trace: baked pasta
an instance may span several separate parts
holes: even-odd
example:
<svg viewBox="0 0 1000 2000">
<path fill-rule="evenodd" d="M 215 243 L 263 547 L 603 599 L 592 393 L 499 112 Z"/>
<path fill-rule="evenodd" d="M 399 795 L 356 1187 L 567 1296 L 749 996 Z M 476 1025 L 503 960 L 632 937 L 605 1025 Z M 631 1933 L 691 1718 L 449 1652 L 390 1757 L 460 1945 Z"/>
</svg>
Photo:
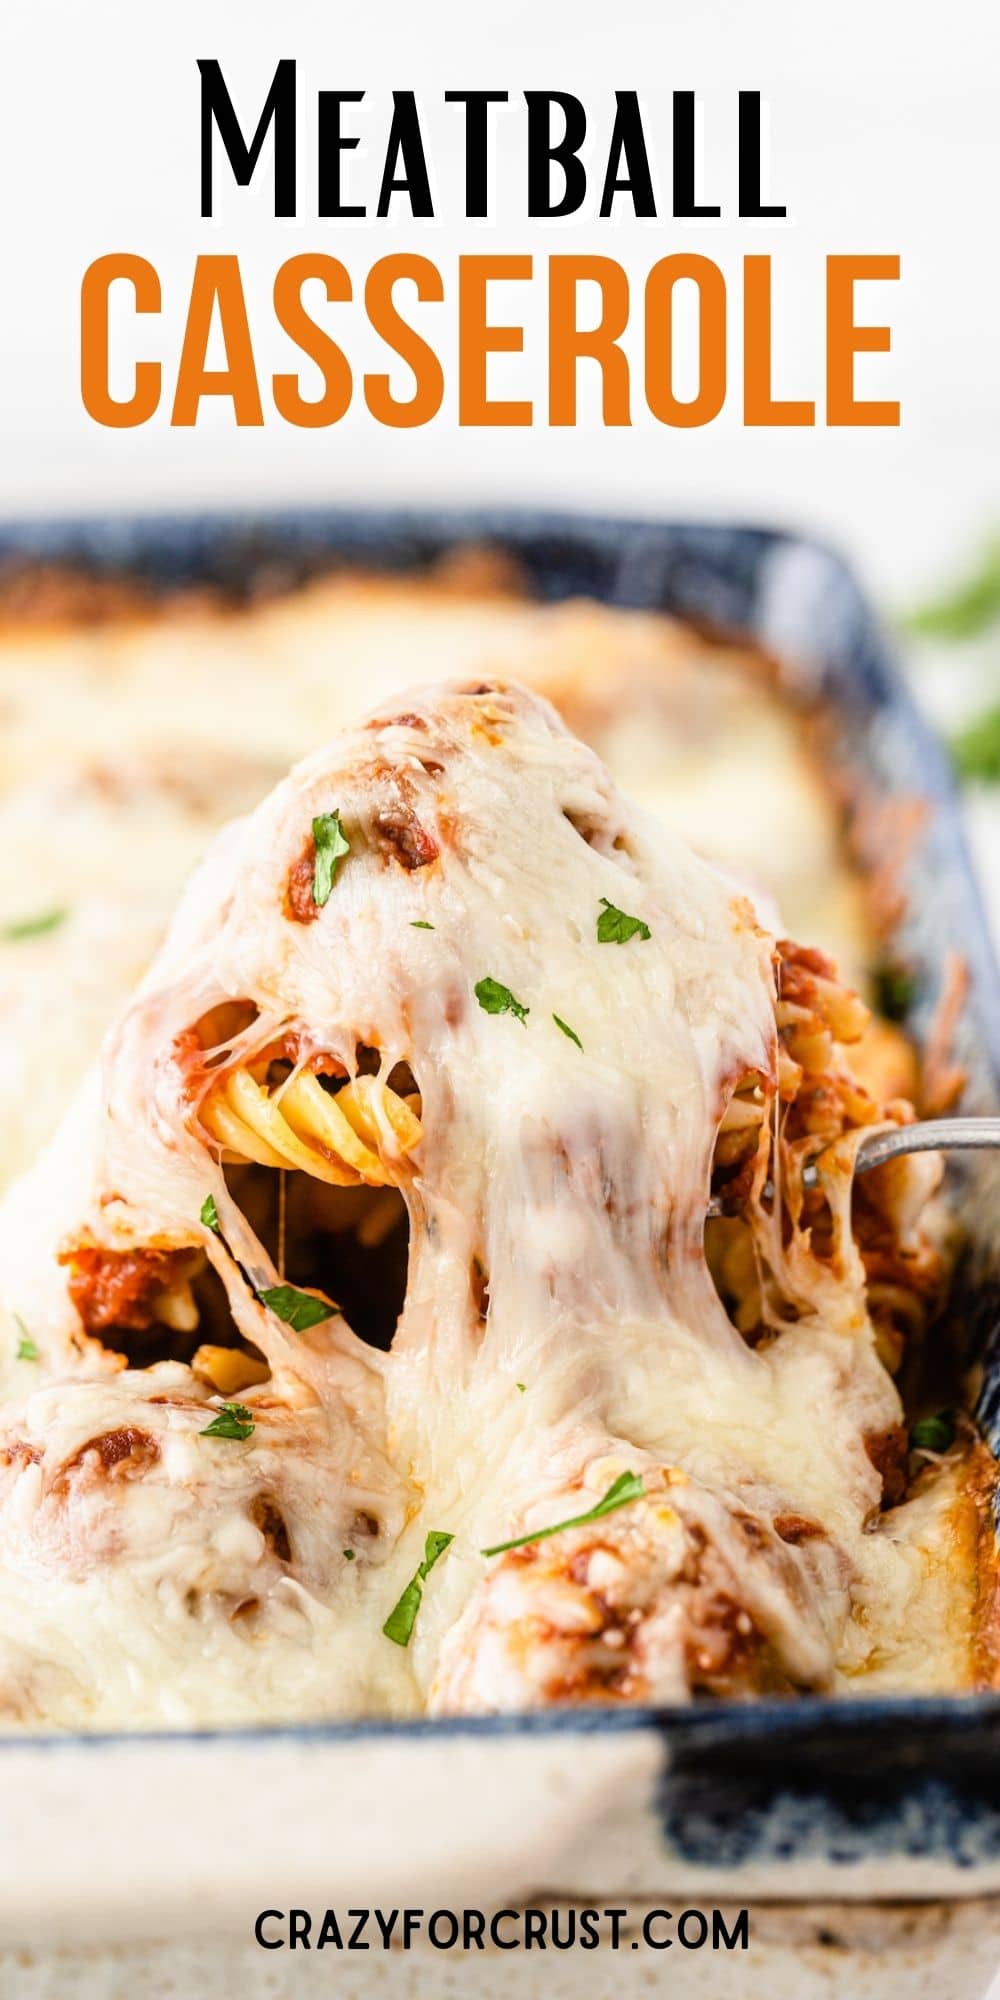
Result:
<svg viewBox="0 0 1000 2000">
<path fill-rule="evenodd" d="M 360 702 L 398 702 L 406 685 L 424 679 L 489 677 L 499 669 L 548 696 L 629 794 L 710 858 L 732 861 L 774 897 L 791 934 L 831 951 L 853 985 L 868 974 L 868 885 L 846 855 L 825 747 L 754 648 L 710 641 L 675 619 L 590 601 L 538 602 L 493 557 L 464 555 L 419 576 L 325 574 L 295 588 L 268 589 L 260 568 L 250 570 L 250 603 L 192 590 L 149 596 L 119 579 L 98 580 L 31 567 L 0 585 L 0 1019 L 0 1184 L 32 1163 L 100 1045 L 103 1034 L 153 957 L 187 876 L 219 825 L 254 806 L 298 758 L 354 720 Z"/>
<path fill-rule="evenodd" d="M 950 1255 L 933 1158 L 906 1159 L 852 1182 L 859 1134 L 913 1116 L 907 1098 L 864 1080 L 866 1008 L 822 953 L 784 941 L 744 889 L 623 798 L 600 760 L 536 694 L 492 676 L 407 694 L 307 758 L 246 818 L 226 827 L 191 880 L 163 946 L 48 1148 L 0 1206 L 0 1259 L 9 1361 L 0 1425 L 0 1708 L 17 1726 L 145 1727 L 366 1713 L 405 1715 L 894 1687 L 967 1687 L 990 1680 L 991 1556 L 984 1522 L 993 1469 L 969 1426 L 943 1450 L 910 1450 L 896 1375 L 939 1298 Z"/>
</svg>

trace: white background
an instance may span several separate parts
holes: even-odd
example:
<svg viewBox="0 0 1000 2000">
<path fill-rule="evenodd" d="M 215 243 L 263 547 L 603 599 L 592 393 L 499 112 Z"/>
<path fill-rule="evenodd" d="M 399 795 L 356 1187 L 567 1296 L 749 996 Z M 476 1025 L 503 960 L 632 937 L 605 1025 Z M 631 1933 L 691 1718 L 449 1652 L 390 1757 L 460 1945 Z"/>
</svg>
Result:
<svg viewBox="0 0 1000 2000">
<path fill-rule="evenodd" d="M 947 9 L 906 0 L 695 0 L 510 0 L 492 7 L 448 0 L 387 0 L 349 7 L 334 0 L 175 0 L 166 8 L 129 0 L 4 0 L 0 20 L 0 165 L 3 304 L 0 314 L 0 514 L 310 501 L 501 499 L 637 512 L 758 518 L 809 527 L 845 545 L 885 603 L 900 605 L 952 567 L 994 523 L 1000 406 L 994 206 L 1000 160 L 994 97 L 1000 44 L 992 0 L 952 0 Z M 545 426 L 543 283 L 530 290 L 524 358 L 495 363 L 492 393 L 537 393 L 539 420 L 533 430 L 460 431 L 454 418 L 454 264 L 459 249 L 533 251 L 539 268 L 550 250 L 594 250 L 620 258 L 637 281 L 662 253 L 698 248 L 724 265 L 730 292 L 730 397 L 722 417 L 708 429 L 666 430 L 645 414 L 637 385 L 632 430 L 603 431 L 591 396 L 576 432 Z M 450 372 L 447 407 L 430 428 L 409 433 L 380 429 L 362 409 L 326 432 L 293 431 L 272 412 L 264 429 L 237 431 L 228 410 L 207 408 L 196 430 L 171 431 L 167 418 L 192 263 L 199 250 L 240 252 L 264 384 L 289 353 L 269 322 L 272 275 L 284 256 L 309 248 L 332 251 L 359 277 L 379 254 L 408 247 L 432 256 L 450 282 L 448 301 L 426 322 Z M 659 157 L 659 195 L 670 210 L 669 92 L 696 89 L 703 113 L 705 194 L 725 210 L 719 224 L 593 220 L 544 224 L 525 220 L 523 88 L 565 88 L 584 98 L 592 120 L 587 160 L 599 176 L 615 86 L 639 88 Z M 774 257 L 777 391 L 823 401 L 823 261 L 828 252 L 898 252 L 902 281 L 864 294 L 892 318 L 893 353 L 859 363 L 860 392 L 900 398 L 900 430 L 744 430 L 741 421 L 740 259 L 763 250 Z M 164 361 L 166 408 L 144 429 L 112 433 L 87 418 L 79 396 L 79 283 L 88 261 L 109 250 L 136 250 L 158 266 L 164 285 L 164 320 L 141 327 L 147 353 Z M 276 223 L 271 211 L 269 147 L 251 189 L 236 191 L 222 159 L 217 220 L 199 219 L 197 56 L 218 56 L 246 128 L 251 129 L 279 55 L 299 59 L 302 192 L 297 223 Z M 414 224 L 398 197 L 392 222 L 320 223 L 313 198 L 315 90 L 358 87 L 370 93 L 355 115 L 365 140 L 347 168 L 360 197 L 374 207 L 392 85 L 418 91 L 439 218 Z M 445 88 L 507 88 L 489 223 L 469 225 L 461 217 L 460 111 L 443 106 Z M 735 217 L 735 113 L 738 88 L 760 88 L 770 107 L 772 197 L 789 205 L 789 222 L 751 225 Z M 373 357 L 359 308 L 337 307 L 331 319 L 357 367 Z M 122 369 L 137 350 L 129 328 L 119 357 Z"/>
</svg>

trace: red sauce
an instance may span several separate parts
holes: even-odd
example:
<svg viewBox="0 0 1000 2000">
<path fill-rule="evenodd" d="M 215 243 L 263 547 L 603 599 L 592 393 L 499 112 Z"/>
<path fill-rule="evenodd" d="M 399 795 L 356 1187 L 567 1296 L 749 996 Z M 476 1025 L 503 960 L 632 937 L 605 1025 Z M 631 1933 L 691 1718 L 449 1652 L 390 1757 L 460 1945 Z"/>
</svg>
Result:
<svg viewBox="0 0 1000 2000">
<path fill-rule="evenodd" d="M 405 868 L 412 871 L 428 865 L 437 858 L 439 849 L 436 842 L 423 826 L 409 803 L 402 800 L 392 806 L 382 808 L 374 814 L 373 829 L 381 847 Z"/>
<path fill-rule="evenodd" d="M 82 1247 L 61 1253 L 59 1261 L 70 1266 L 69 1294 L 87 1332 L 95 1335 L 116 1327 L 143 1332 L 153 1323 L 155 1299 L 169 1283 L 178 1258 L 184 1258 L 189 1253 L 152 1250 L 117 1252 L 94 1247 Z"/>
<path fill-rule="evenodd" d="M 786 1543 L 795 1546 L 806 1540 L 824 1536 L 826 1531 L 820 1524 L 798 1514 L 789 1513 L 779 1515 L 774 1518 L 773 1525 L 775 1533 Z"/>
<path fill-rule="evenodd" d="M 868 1458 L 882 1478 L 883 1485 L 882 1506 L 894 1506 L 906 1496 L 907 1480 L 908 1436 L 903 1426 L 897 1425 L 880 1432 L 867 1434 L 863 1441 Z"/>
<path fill-rule="evenodd" d="M 159 1460 L 160 1452 L 156 1441 L 146 1430 L 128 1425 L 97 1436 L 88 1441 L 62 1468 L 62 1477 L 86 1468 L 88 1460 L 109 1477 L 128 1478 L 143 1474 Z"/>
<path fill-rule="evenodd" d="M 301 923 L 311 923 L 320 916 L 320 907 L 314 899 L 313 890 L 315 863 L 315 844 L 311 837 L 300 859 L 290 869 L 286 885 L 284 907 L 286 916 L 291 920 Z"/>
</svg>

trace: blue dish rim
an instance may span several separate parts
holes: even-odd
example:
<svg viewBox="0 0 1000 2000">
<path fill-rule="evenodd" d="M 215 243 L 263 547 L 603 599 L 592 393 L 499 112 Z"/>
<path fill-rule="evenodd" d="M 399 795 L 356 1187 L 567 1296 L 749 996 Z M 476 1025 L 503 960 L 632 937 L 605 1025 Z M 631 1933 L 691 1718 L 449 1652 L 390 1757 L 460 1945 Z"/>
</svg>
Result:
<svg viewBox="0 0 1000 2000">
<path fill-rule="evenodd" d="M 269 558 L 288 561 L 297 577 L 347 564 L 415 571 L 454 546 L 498 545 L 523 560 L 540 597 L 551 600 L 585 591 L 622 607 L 672 611 L 765 640 L 751 613 L 761 568 L 778 553 L 802 550 L 817 560 L 847 614 L 860 688 L 874 710 L 891 709 L 906 736 L 964 894 L 963 927 L 979 992 L 1000 989 L 1000 977 L 958 813 L 957 790 L 947 758 L 899 675 L 887 638 L 843 557 L 819 540 L 765 525 L 612 517 L 498 507 L 357 509 L 309 507 L 143 513 L 0 521 L 0 564 L 38 561 L 110 575 L 132 573 L 169 592 L 197 581 L 234 589 L 252 566 Z M 958 1777 L 973 1784 L 980 1808 L 1000 1796 L 1000 1697 L 1000 1693 L 772 1698 L 688 1706 L 567 1709 L 509 1715 L 340 1720 L 198 1729 L 0 1735 L 0 1753 L 171 1747 L 181 1744 L 234 1746 L 372 1741 L 428 1742 L 448 1738 L 607 1736 L 652 1731 L 669 1741 L 672 1757 L 750 1759 L 765 1753 L 777 1784 L 794 1775 L 798 1760 L 830 1762 L 825 1787 L 844 1753 L 870 1760 L 873 1783 L 902 1760 L 909 1788 Z M 1000 1080 L 1000 1021 L 987 1009 L 976 1022 L 996 1078 Z M 654 598 L 643 580 L 651 566 L 659 582 Z M 594 563 L 602 573 L 585 581 L 580 568 Z"/>
<path fill-rule="evenodd" d="M 984 1725 L 1000 1760 L 1000 1693 L 971 1693 L 965 1696 L 767 1697 L 667 1706 L 631 1704 L 615 1708 L 598 1706 L 498 1714 L 399 1718 L 348 1718 L 267 1724 L 38 1734 L 0 1733 L 0 1751 L 57 1749 L 63 1746 L 168 1748 L 175 1745 L 307 1742 L 351 1742 L 357 1740 L 437 1741 L 441 1736 L 480 1738 L 494 1736 L 629 1735 L 651 1730 L 703 1747 L 751 1746 L 779 1732 L 790 1748 L 821 1735 L 825 1742 L 867 1742 L 872 1730 L 902 1719 L 920 1724 L 928 1741 L 945 1732 L 950 1745 L 972 1736 L 977 1759 L 982 1754 Z"/>
</svg>

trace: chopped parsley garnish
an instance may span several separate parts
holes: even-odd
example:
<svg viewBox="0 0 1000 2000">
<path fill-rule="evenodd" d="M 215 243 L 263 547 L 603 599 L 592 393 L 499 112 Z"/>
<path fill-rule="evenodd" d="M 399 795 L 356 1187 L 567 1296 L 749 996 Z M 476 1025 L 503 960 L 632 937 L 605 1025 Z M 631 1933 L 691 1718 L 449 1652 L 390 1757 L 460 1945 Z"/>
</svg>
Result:
<svg viewBox="0 0 1000 2000">
<path fill-rule="evenodd" d="M 643 1496 L 645 1490 L 642 1478 L 633 1472 L 628 1471 L 621 1474 L 597 1503 L 585 1513 L 482 1550 L 481 1554 L 488 1558 L 535 1542 L 572 1528 L 589 1525 L 621 1507 Z"/>
<path fill-rule="evenodd" d="M 69 910 L 63 906 L 37 915 L 8 923 L 0 931 L 0 937 L 7 941 L 17 941 L 43 935 L 52 931 L 61 926 L 69 917 Z"/>
<path fill-rule="evenodd" d="M 332 891 L 340 859 L 350 851 L 350 844 L 344 834 L 340 821 L 339 810 L 314 817 L 312 824 L 315 853 L 313 877 L 313 901 L 318 907 L 325 905 Z"/>
<path fill-rule="evenodd" d="M 342 1554 L 345 1560 L 352 1563 L 356 1558 L 356 1552 L 350 1548 L 346 1548 L 342 1550 Z"/>
<path fill-rule="evenodd" d="M 15 1353 L 16 1360 L 30 1361 L 34 1362 L 39 1359 L 39 1351 L 37 1345 L 31 1336 L 25 1323 L 19 1314 L 14 1313 L 13 1317 L 20 1337 Z"/>
<path fill-rule="evenodd" d="M 475 984 L 474 992 L 481 1008 L 489 1014 L 497 1015 L 510 1012 L 524 1025 L 530 1009 L 519 1002 L 508 987 L 490 977 L 486 977 Z"/>
<path fill-rule="evenodd" d="M 220 1233 L 219 1220 L 214 1196 L 210 1193 L 203 1202 L 200 1212 L 200 1220 L 202 1225 L 216 1233 Z"/>
<path fill-rule="evenodd" d="M 241 1441 L 249 1438 L 255 1427 L 252 1411 L 240 1403 L 227 1402 L 222 1404 L 211 1423 L 200 1432 L 201 1436 L 222 1438 Z"/>
<path fill-rule="evenodd" d="M 958 773 L 963 779 L 994 782 L 1000 779 L 1000 704 L 987 709 L 963 728 L 953 739 L 951 745 L 952 753 Z"/>
<path fill-rule="evenodd" d="M 555 1024 L 565 1036 L 575 1043 L 578 1048 L 583 1049 L 583 1045 L 579 1037 L 571 1027 L 557 1014 L 553 1013 L 552 1018 Z"/>
<path fill-rule="evenodd" d="M 405 1588 L 382 1628 L 384 1635 L 397 1645 L 405 1648 L 409 1643 L 423 1596 L 422 1584 L 454 1538 L 452 1534 L 432 1530 L 426 1537 L 424 1557 L 411 1581 Z"/>
<path fill-rule="evenodd" d="M 280 1285 L 257 1292 L 258 1300 L 294 1331 L 303 1332 L 333 1316 L 339 1310 L 333 1303 L 287 1285 Z"/>
<path fill-rule="evenodd" d="M 433 931 L 435 926 L 427 920 L 412 920 L 410 927 L 417 928 L 424 930 Z"/>
<path fill-rule="evenodd" d="M 603 943 L 613 942 L 621 945 L 637 934 L 643 942 L 651 938 L 650 928 L 643 920 L 627 913 L 616 907 L 603 896 L 600 900 L 603 907 L 597 919 L 597 941 Z"/>
<path fill-rule="evenodd" d="M 918 1421 L 910 1431 L 909 1441 L 911 1450 L 924 1450 L 939 1453 L 947 1451 L 953 1442 L 955 1434 L 954 1425 L 947 1411 L 940 1411 L 936 1415 Z"/>
<path fill-rule="evenodd" d="M 522 1382 L 518 1381 L 515 1386 L 520 1392 L 524 1393 L 526 1390 L 526 1384 Z"/>
</svg>

